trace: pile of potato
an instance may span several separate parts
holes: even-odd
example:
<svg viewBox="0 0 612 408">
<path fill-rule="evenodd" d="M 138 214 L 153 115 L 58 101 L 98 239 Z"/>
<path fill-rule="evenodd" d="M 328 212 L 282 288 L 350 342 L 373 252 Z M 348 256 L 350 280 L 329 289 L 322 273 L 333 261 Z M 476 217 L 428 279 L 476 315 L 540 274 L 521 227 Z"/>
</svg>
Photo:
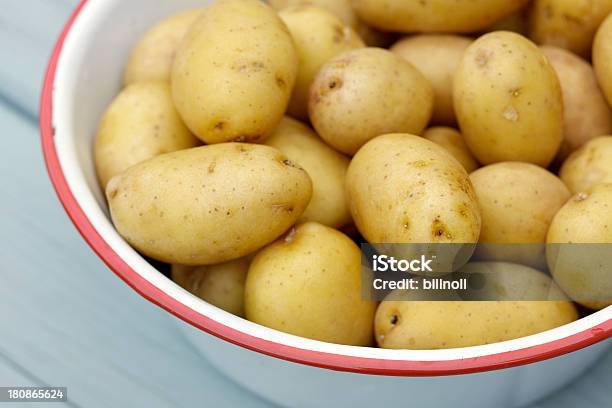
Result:
<svg viewBox="0 0 612 408">
<path fill-rule="evenodd" d="M 124 87 L 102 117 L 95 143 L 95 164 L 117 231 L 143 255 L 172 265 L 172 277 L 179 285 L 222 309 L 268 327 L 308 338 L 348 345 L 422 349 L 461 347 L 501 341 L 537 333 L 578 319 L 577 304 L 596 310 L 612 304 L 612 264 L 558 262 L 562 254 L 552 251 L 523 254 L 515 263 L 500 262 L 501 254 L 489 254 L 491 261 L 471 266 L 495 271 L 495 280 L 509 301 L 432 302 L 433 298 L 373 301 L 362 298 L 360 239 L 373 243 L 612 243 L 612 14 L 612 0 L 571 1 L 567 0 L 269 0 L 219 0 L 206 7 L 171 16 L 148 31 L 136 45 L 125 68 Z M 541 284 L 567 294 L 553 301 L 512 301 L 515 288 L 539 290 Z"/>
</svg>

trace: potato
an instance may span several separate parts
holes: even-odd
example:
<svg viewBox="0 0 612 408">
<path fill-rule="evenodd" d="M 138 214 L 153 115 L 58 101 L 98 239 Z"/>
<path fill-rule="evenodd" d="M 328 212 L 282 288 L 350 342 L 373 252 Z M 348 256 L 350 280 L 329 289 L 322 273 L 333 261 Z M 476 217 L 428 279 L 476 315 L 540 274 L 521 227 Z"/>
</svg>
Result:
<svg viewBox="0 0 612 408">
<path fill-rule="evenodd" d="M 140 81 L 160 80 L 169 81 L 175 54 L 183 38 L 192 24 L 201 16 L 202 8 L 181 12 L 165 19 L 147 31 L 132 50 L 123 74 L 123 82 L 127 85 Z"/>
<path fill-rule="evenodd" d="M 469 176 L 477 196 L 482 216 L 482 227 L 479 242 L 486 244 L 544 244 L 549 226 L 554 216 L 570 197 L 570 192 L 560 179 L 546 170 L 532 164 L 516 162 L 506 162 L 491 165 L 481 168 Z M 544 246 L 536 245 L 486 245 L 478 249 L 480 254 L 486 259 L 510 261 L 521 263 L 539 268 L 546 267 Z"/>
<path fill-rule="evenodd" d="M 563 105 L 561 88 L 556 74 L 541 51 L 526 38 L 512 32 L 494 32 L 481 37 L 468 48 L 456 73 L 454 84 L 454 105 L 461 131 L 467 144 L 477 160 L 483 164 L 488 164 L 505 161 L 524 161 L 547 167 L 556 155 L 563 139 Z"/>
<path fill-rule="evenodd" d="M 610 247 L 612 240 L 612 183 L 595 184 L 590 190 L 576 194 L 556 215 L 551 224 L 547 238 L 549 245 L 547 251 L 548 265 L 555 280 L 564 291 L 574 300 L 592 309 L 601 309 L 612 304 L 612 275 Z"/>
<path fill-rule="evenodd" d="M 293 42 L 286 27 L 271 7 L 257 0 L 223 0 L 205 8 L 200 19 L 194 23 L 182 42 L 176 54 L 171 77 L 173 97 L 177 109 L 190 129 L 202 140 L 208 144 L 232 141 L 261 142 L 274 130 L 284 115 L 296 77 L 298 60 Z"/>
<path fill-rule="evenodd" d="M 529 12 L 530 26 L 529 35 L 536 43 L 556 46 L 564 48 L 584 57 L 589 56 L 594 35 L 601 23 L 612 10 L 612 0 L 535 0 Z"/>
<path fill-rule="evenodd" d="M 477 196 L 482 216 L 482 225 L 480 241 L 484 243 L 544 243 L 549 225 L 557 211 L 565 204 L 570 197 L 570 193 L 568 189 L 558 177 L 546 170 L 533 164 L 517 162 L 503 162 L 483 167 L 470 174 L 470 179 Z"/>
<path fill-rule="evenodd" d="M 361 146 L 376 136 L 388 133 L 421 133 L 427 125 L 432 113 L 434 94 L 428 82 L 418 70 L 398 56 L 386 50 L 375 48 L 364 48 L 342 54 L 331 60 L 321 68 L 312 85 L 309 106 L 310 119 L 317 133 L 331 146 L 344 153 L 354 155 Z"/>
<path fill-rule="evenodd" d="M 363 236 L 371 243 L 474 243 L 478 241 L 481 221 L 475 194 L 466 171 L 445 149 L 421 137 L 405 134 L 391 134 L 377 137 L 365 145 L 352 160 L 347 175 L 347 189 L 350 209 L 356 225 Z"/>
<path fill-rule="evenodd" d="M 299 69 L 295 85 L 288 108 L 288 113 L 295 118 L 303 120 L 308 119 L 308 109 L 309 89 L 319 69 L 329 60 L 335 56 L 349 50 L 364 47 L 364 43 L 351 27 L 341 22 L 336 16 L 321 8 L 310 6 L 301 6 L 280 10 L 279 15 L 287 25 L 295 42 L 296 48 L 299 58 Z"/>
<path fill-rule="evenodd" d="M 188 291 L 211 304 L 237 316 L 244 317 L 244 291 L 246 276 L 249 266 L 249 258 L 239 258 L 239 259 L 220 264 L 207 266 L 194 266 L 172 265 L 172 279 L 183 288 Z"/>
<path fill-rule="evenodd" d="M 560 171 L 560 176 L 563 181 L 569 188 L 572 193 L 576 193 L 586 191 L 595 185 L 601 183 L 612 183 L 612 136 L 603 136 L 592 140 L 571 155 L 564 163 Z"/>
<path fill-rule="evenodd" d="M 383 31 L 420 32 L 468 33 L 483 29 L 500 19 L 522 8 L 529 0 L 440 0 L 418 1 L 396 0 L 353 0 L 353 5 L 358 15 L 368 24 Z"/>
<path fill-rule="evenodd" d="M 112 219 L 119 233 L 135 248 L 151 258 L 165 262 L 199 266 L 220 263 L 247 255 L 275 240 L 299 219 L 309 202 L 312 192 L 311 180 L 303 169 L 290 161 L 279 150 L 266 146 L 232 143 L 200 147 L 162 155 L 134 166 L 109 182 L 106 192 Z"/>
<path fill-rule="evenodd" d="M 394 299 L 404 296 L 402 300 L 384 301 L 380 303 L 375 316 L 375 337 L 380 347 L 391 349 L 435 349 L 469 347 L 513 339 L 530 335 L 551 329 L 575 321 L 579 316 L 573 304 L 567 300 L 541 301 L 536 300 L 522 301 L 440 301 L 412 300 L 412 292 L 402 293 L 392 293 Z M 491 263 L 482 265 L 502 275 L 498 278 L 488 275 L 507 297 L 521 299 L 526 290 L 529 297 L 546 299 L 550 288 L 555 286 L 548 277 L 535 269 L 508 263 Z M 562 299 L 562 293 L 556 289 L 556 299 Z M 537 282 L 538 286 L 533 286 L 533 282 Z"/>
<path fill-rule="evenodd" d="M 612 133 L 612 113 L 598 85 L 593 68 L 587 61 L 561 48 L 550 46 L 544 46 L 540 48 L 557 73 L 562 90 L 564 107 L 564 128 L 565 138 L 560 153 L 560 159 L 564 159 L 572 152 L 593 138 L 603 135 Z"/>
<path fill-rule="evenodd" d="M 454 125 L 456 121 L 453 103 L 453 81 L 454 75 L 465 51 L 473 40 L 469 38 L 455 35 L 440 35 L 431 34 L 427 35 L 417 35 L 404 38 L 391 47 L 391 51 L 401 56 L 416 67 L 429 81 L 435 91 L 435 99 L 432 122 L 436 124 Z"/>
<path fill-rule="evenodd" d="M 455 129 L 448 127 L 434 127 L 427 129 L 423 136 L 424 138 L 433 142 L 446 149 L 466 170 L 469 173 L 477 169 L 479 166 L 477 162 L 469 150 L 463 139 L 462 135 Z"/>
<path fill-rule="evenodd" d="M 536 269 L 520 264 L 504 262 L 470 262 L 460 269 L 454 278 L 479 278 L 479 285 L 473 285 L 460 292 L 463 300 L 476 301 L 569 301 L 567 296 L 551 278 L 550 276 Z"/>
<path fill-rule="evenodd" d="M 269 0 L 268 3 L 277 10 L 281 10 L 290 7 L 311 5 L 325 10 L 333 14 L 341 20 L 345 24 L 353 28 L 358 35 L 370 46 L 383 46 L 387 44 L 389 36 L 387 33 L 383 33 L 373 29 L 365 24 L 357 15 L 353 9 L 351 4 L 351 0 Z"/>
<path fill-rule="evenodd" d="M 610 106 L 612 106 L 612 14 L 602 24 L 598 31 L 593 44 L 593 63 L 597 78 Z"/>
<path fill-rule="evenodd" d="M 103 189 L 110 179 L 133 165 L 158 155 L 196 146 L 200 144 L 199 140 L 192 135 L 179 116 L 173 104 L 169 85 L 163 81 L 148 81 L 135 83 L 125 88 L 113 101 L 104 114 L 98 128 L 94 148 L 94 157 L 98 178 Z"/>
<path fill-rule="evenodd" d="M 313 181 L 313 192 L 311 201 L 299 221 L 303 222 L 310 221 L 318 222 L 336 228 L 340 228 L 350 223 L 351 219 L 345 194 L 344 186 L 349 159 L 334 150 L 321 141 L 316 133 L 307 126 L 286 116 L 266 144 L 278 149 L 292 161 L 297 163 L 305 169 Z"/>
<path fill-rule="evenodd" d="M 359 346 L 370 346 L 373 340 L 372 329 L 376 303 L 362 299 L 361 288 L 361 253 L 358 247 L 345 235 L 335 230 L 317 223 L 305 223 L 290 232 L 287 236 L 262 250 L 251 263 L 246 281 L 245 304 L 247 318 L 256 323 L 288 333 L 312 339 L 334 343 Z"/>
</svg>

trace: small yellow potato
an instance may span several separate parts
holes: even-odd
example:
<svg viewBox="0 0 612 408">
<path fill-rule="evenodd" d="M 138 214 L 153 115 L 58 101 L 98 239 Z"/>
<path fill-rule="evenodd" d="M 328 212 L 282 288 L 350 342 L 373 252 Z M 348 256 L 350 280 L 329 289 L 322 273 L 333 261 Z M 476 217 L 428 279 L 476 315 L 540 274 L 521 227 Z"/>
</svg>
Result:
<svg viewBox="0 0 612 408">
<path fill-rule="evenodd" d="M 252 262 L 247 277 L 245 293 L 246 318 L 256 323 L 288 333 L 312 339 L 334 343 L 359 346 L 370 346 L 373 340 L 372 329 L 376 303 L 362 299 L 361 286 L 361 251 L 351 239 L 338 231 L 317 223 L 305 223 L 290 231 L 286 237 L 260 251 Z"/>
<path fill-rule="evenodd" d="M 603 136 L 592 140 L 576 151 L 565 161 L 560 171 L 560 177 L 570 190 L 574 194 L 582 191 L 586 191 L 597 184 L 602 183 L 612 183 L 612 136 Z"/>
<path fill-rule="evenodd" d="M 430 301 L 417 298 L 409 291 L 402 293 L 392 292 L 388 298 L 402 300 L 386 300 L 380 303 L 375 316 L 375 336 L 379 347 L 390 349 L 438 349 L 466 347 L 487 344 L 514 339 L 542 332 L 575 321 L 579 316 L 573 303 L 564 299 L 564 295 L 548 277 L 539 271 L 524 266 L 507 263 L 487 263 L 480 266 L 488 270 L 487 278 L 502 299 L 556 299 L 551 301 L 537 300 L 462 301 Z M 414 292 L 418 295 L 424 291 Z"/>
<path fill-rule="evenodd" d="M 496 301 L 566 301 L 570 300 L 550 276 L 536 269 L 520 264 L 505 262 L 470 262 L 459 270 L 455 277 L 479 277 L 479 285 L 473 285 L 460 292 L 463 300 Z"/>
<path fill-rule="evenodd" d="M 308 120 L 308 104 L 310 87 L 320 68 L 328 61 L 337 55 L 347 51 L 366 46 L 363 41 L 350 26 L 344 23 L 337 17 L 324 9 L 312 6 L 301 6 L 283 9 L 278 14 L 286 24 L 294 40 L 299 60 L 299 67 L 296 81 L 288 108 L 288 113 L 295 118 L 303 120 Z"/>
<path fill-rule="evenodd" d="M 200 266 L 220 263 L 247 255 L 275 240 L 298 220 L 309 203 L 312 192 L 312 183 L 306 172 L 276 149 L 267 146 L 236 143 L 226 143 L 195 148 L 158 156 L 132 167 L 109 182 L 106 192 L 112 218 L 118 232 L 135 248 L 151 258 L 169 263 Z"/>
<path fill-rule="evenodd" d="M 456 73 L 454 84 L 454 105 L 461 131 L 468 146 L 478 161 L 483 164 L 489 164 L 506 161 L 524 161 L 547 167 L 555 157 L 563 140 L 563 104 L 561 88 L 555 71 L 537 46 L 521 35 L 509 32 L 494 32 L 482 36 L 468 48 Z"/>
<path fill-rule="evenodd" d="M 479 165 L 465 143 L 462 135 L 455 129 L 448 127 L 433 127 L 428 129 L 427 129 L 423 135 L 424 138 L 435 143 L 444 148 L 470 173 L 477 169 Z"/>
<path fill-rule="evenodd" d="M 471 174 L 470 179 L 477 195 L 482 217 L 482 226 L 479 243 L 488 244 L 544 244 L 549 226 L 556 213 L 567 201 L 571 195 L 568 189 L 558 177 L 546 170 L 533 164 L 517 162 L 505 162 L 482 167 Z M 515 246 L 507 245 L 486 245 L 479 249 L 479 253 L 486 259 L 492 259 L 517 262 L 543 269 L 546 265 L 544 246 L 534 245 Z"/>
<path fill-rule="evenodd" d="M 98 178 L 103 190 L 111 178 L 121 173 L 133 165 L 161 154 L 194 147 L 200 144 L 199 140 L 192 135 L 179 116 L 173 104 L 169 85 L 164 81 L 137 82 L 124 88 L 107 109 L 103 116 L 98 128 L 94 148 L 94 157 Z"/>
<path fill-rule="evenodd" d="M 610 106 L 612 106 L 612 14 L 601 25 L 594 40 L 592 57 L 593 59 L 593 65 L 600 85 L 605 95 Z"/>
<path fill-rule="evenodd" d="M 609 248 L 612 241 L 612 183 L 595 184 L 590 190 L 577 193 L 556 215 L 551 224 L 547 238 L 548 245 L 547 252 L 548 264 L 554 279 L 570 298 L 587 307 L 594 309 L 602 309 L 612 304 L 612 255 Z"/>
<path fill-rule="evenodd" d="M 371 243 L 474 243 L 478 241 L 481 223 L 480 213 L 474 191 L 466 171 L 445 149 L 421 137 L 405 134 L 391 134 L 377 137 L 365 145 L 352 160 L 347 175 L 347 190 L 350 210 L 356 225 L 363 236 Z"/>
<path fill-rule="evenodd" d="M 529 0 L 429 0 L 425 1 L 403 0 L 353 0 L 353 5 L 357 13 L 365 22 L 371 26 L 384 31 L 413 32 L 458 33 L 468 33 L 482 30 L 496 21 L 521 9 Z"/>
<path fill-rule="evenodd" d="M 339 228 L 350 224 L 351 220 L 344 189 L 345 180 L 349 162 L 348 158 L 342 155 L 323 143 L 316 133 L 307 126 L 286 116 L 281 122 L 279 126 L 266 142 L 266 144 L 278 149 L 292 161 L 298 164 L 307 171 L 313 183 L 313 193 L 310 203 L 300 218 L 299 222 L 314 221 L 335 228 Z"/>
<path fill-rule="evenodd" d="M 427 125 L 432 114 L 434 96 L 433 89 L 423 75 L 409 63 L 399 56 L 381 48 L 363 48 L 342 54 L 331 60 L 321 68 L 312 85 L 309 106 L 310 119 L 316 131 L 329 145 L 346 154 L 353 155 L 368 141 L 377 136 L 388 133 L 407 133 L 420 134 Z"/>
<path fill-rule="evenodd" d="M 281 10 L 288 7 L 305 6 L 313 6 L 321 8 L 333 14 L 337 17 L 345 24 L 353 28 L 358 35 L 370 46 L 383 46 L 387 44 L 389 35 L 373 29 L 365 24 L 356 14 L 351 4 L 351 0 L 269 0 L 268 3 L 277 10 Z"/>
<path fill-rule="evenodd" d="M 590 55 L 593 38 L 598 28 L 607 15 L 612 12 L 612 0 L 534 0 L 529 13 L 530 26 L 529 37 L 538 44 L 551 45 L 567 49 L 586 58 Z"/>
<path fill-rule="evenodd" d="M 181 287 L 209 303 L 237 316 L 244 317 L 244 292 L 246 277 L 249 266 L 249 258 L 239 258 L 239 259 L 220 264 L 205 266 L 194 266 L 172 265 L 172 279 Z"/>
<path fill-rule="evenodd" d="M 556 176 L 543 168 L 532 164 L 519 162 L 502 162 L 482 167 L 471 174 L 470 179 L 477 196 L 482 216 L 482 227 L 480 237 L 480 242 L 487 243 L 543 243 L 550 223 L 557 212 L 567 201 L 570 197 L 570 192 L 563 182 Z"/>
<path fill-rule="evenodd" d="M 559 154 L 561 160 L 565 159 L 569 154 L 593 138 L 612 133 L 612 112 L 600 89 L 592 66 L 585 60 L 567 50 L 551 46 L 542 46 L 541 49 L 557 73 L 563 93 L 564 113 L 564 127 L 565 139 Z"/>
<path fill-rule="evenodd" d="M 276 127 L 284 115 L 297 74 L 298 59 L 292 39 L 286 27 L 272 8 L 257 0 L 225 0 L 214 3 L 203 10 L 201 17 L 191 27 L 178 49 L 172 69 L 171 82 L 174 102 L 184 121 L 194 134 L 208 144 L 232 141 L 247 142 L 263 142 Z"/>
<path fill-rule="evenodd" d="M 154 26 L 143 35 L 131 52 L 123 76 L 125 86 L 140 81 L 160 80 L 169 81 L 174 57 L 180 43 L 191 26 L 201 15 L 203 9 L 195 9 L 181 12 L 165 19 Z"/>
<path fill-rule="evenodd" d="M 401 56 L 417 68 L 427 79 L 433 87 L 435 94 L 435 99 L 432 122 L 436 124 L 449 125 L 454 125 L 456 121 L 453 103 L 453 81 L 455 73 L 465 51 L 473 40 L 469 38 L 455 35 L 424 34 L 406 37 L 391 47 L 391 51 Z"/>
</svg>

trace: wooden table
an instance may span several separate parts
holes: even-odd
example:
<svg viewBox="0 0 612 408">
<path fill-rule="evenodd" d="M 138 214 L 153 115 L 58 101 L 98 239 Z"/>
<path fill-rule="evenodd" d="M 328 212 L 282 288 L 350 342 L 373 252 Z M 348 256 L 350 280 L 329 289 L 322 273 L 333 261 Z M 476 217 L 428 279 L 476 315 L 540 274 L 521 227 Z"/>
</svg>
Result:
<svg viewBox="0 0 612 408">
<path fill-rule="evenodd" d="M 0 133 L 3 143 L 0 164 L 0 271 L 0 386 L 29 385 L 68 386 L 70 407 L 179 407 L 270 406 L 265 402 L 218 374 L 178 333 L 170 315 L 144 300 L 110 272 L 82 240 L 64 213 L 47 178 L 40 149 L 37 122 L 38 100 L 43 73 L 50 50 L 61 27 L 77 0 L 0 0 Z M 612 407 L 612 352 L 580 380 L 537 406 L 554 408 L 572 407 L 595 408 Z M 55 408 L 62 404 L 47 404 Z"/>
</svg>

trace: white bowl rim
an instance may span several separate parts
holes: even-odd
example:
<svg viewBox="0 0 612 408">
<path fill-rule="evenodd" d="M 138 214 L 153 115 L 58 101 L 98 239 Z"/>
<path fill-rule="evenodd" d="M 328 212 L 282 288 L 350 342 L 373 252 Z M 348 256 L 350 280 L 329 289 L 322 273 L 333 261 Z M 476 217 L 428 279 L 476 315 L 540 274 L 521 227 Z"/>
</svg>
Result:
<svg viewBox="0 0 612 408">
<path fill-rule="evenodd" d="M 79 36 L 95 18 L 97 8 L 104 7 L 105 2 L 81 0 L 58 39 L 49 62 L 42 91 L 40 109 L 40 125 L 42 146 L 48 172 L 57 194 L 68 215 L 83 237 L 98 255 L 117 275 L 142 296 L 188 323 L 204 331 L 234 344 L 271 356 L 298 363 L 335 370 L 378 375 L 426 376 L 463 374 L 499 369 L 540 361 L 574 351 L 609 338 L 612 334 L 612 306 L 564 326 L 523 338 L 493 344 L 456 349 L 436 350 L 392 350 L 338 345 L 306 339 L 263 327 L 227 313 L 200 300 L 177 286 L 157 271 L 108 228 L 110 223 L 99 208 L 90 192 L 84 186 L 84 181 L 75 162 L 62 121 L 71 114 L 64 109 L 62 101 L 64 87 L 71 76 L 69 60 L 75 55 Z"/>
</svg>

